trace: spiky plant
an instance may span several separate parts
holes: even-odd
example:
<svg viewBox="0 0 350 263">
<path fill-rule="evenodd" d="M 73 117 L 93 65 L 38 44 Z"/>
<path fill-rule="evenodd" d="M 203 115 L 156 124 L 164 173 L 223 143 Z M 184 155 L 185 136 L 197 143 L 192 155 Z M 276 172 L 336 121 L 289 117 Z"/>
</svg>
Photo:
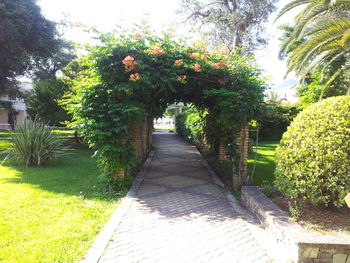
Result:
<svg viewBox="0 0 350 263">
<path fill-rule="evenodd" d="M 6 155 L 5 160 L 9 159 L 18 163 L 24 164 L 28 167 L 29 166 L 40 166 L 44 164 L 49 160 L 59 155 L 64 154 L 64 151 L 67 147 L 62 144 L 62 139 L 58 138 L 52 131 L 52 130 L 44 124 L 37 121 L 35 121 L 31 124 L 26 124 L 19 127 L 18 131 L 11 136 L 11 140 L 10 145 L 7 150 L 5 150 Z"/>
</svg>

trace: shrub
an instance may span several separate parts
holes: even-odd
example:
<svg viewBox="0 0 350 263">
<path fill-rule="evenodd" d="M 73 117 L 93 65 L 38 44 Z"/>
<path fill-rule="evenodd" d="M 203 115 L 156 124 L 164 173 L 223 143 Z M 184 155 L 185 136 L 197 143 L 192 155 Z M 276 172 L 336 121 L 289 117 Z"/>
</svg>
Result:
<svg viewBox="0 0 350 263">
<path fill-rule="evenodd" d="M 259 134 L 260 140 L 264 141 L 275 140 L 280 140 L 284 132 L 286 132 L 287 128 L 298 113 L 298 109 L 295 106 L 285 105 L 274 103 L 270 103 L 266 105 L 264 113 L 259 120 Z M 254 125 L 250 125 L 250 137 L 256 140 L 256 128 Z"/>
<path fill-rule="evenodd" d="M 50 159 L 55 157 L 62 153 L 65 148 L 62 143 L 62 139 L 59 138 L 53 133 L 51 129 L 47 127 L 43 124 L 37 121 L 35 121 L 30 125 L 27 124 L 19 127 L 18 132 L 11 136 L 11 142 L 9 148 L 5 151 L 6 155 L 5 160 L 8 159 L 15 161 L 19 163 L 23 163 L 27 166 L 41 166 Z"/>
<path fill-rule="evenodd" d="M 298 115 L 283 136 L 280 146 L 276 149 L 276 186 L 286 195 L 291 198 L 297 199 L 302 203 L 310 203 L 315 206 L 320 204 L 341 207 L 344 203 L 343 199 L 349 190 L 350 182 L 350 97 L 346 96 L 335 97 L 324 100 L 307 108 Z"/>
<path fill-rule="evenodd" d="M 203 131 L 203 119 L 197 111 L 193 110 L 189 110 L 181 113 L 177 116 L 176 121 L 176 128 L 179 135 L 184 138 L 188 141 L 198 146 L 201 146 L 204 132 Z"/>
</svg>

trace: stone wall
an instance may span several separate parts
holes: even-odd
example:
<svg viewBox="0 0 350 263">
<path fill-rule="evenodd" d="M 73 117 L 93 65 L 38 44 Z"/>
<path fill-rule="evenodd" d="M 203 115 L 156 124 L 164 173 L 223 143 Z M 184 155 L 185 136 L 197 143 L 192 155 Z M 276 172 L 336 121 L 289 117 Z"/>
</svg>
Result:
<svg viewBox="0 0 350 263">
<path fill-rule="evenodd" d="M 311 233 L 303 229 L 300 225 L 293 221 L 267 197 L 256 187 L 252 186 L 245 186 L 241 188 L 242 200 L 249 210 L 255 214 L 260 220 L 263 225 L 275 240 L 275 246 L 279 256 L 279 262 L 317 263 L 350 263 L 350 237 L 341 235 L 324 235 Z"/>
</svg>

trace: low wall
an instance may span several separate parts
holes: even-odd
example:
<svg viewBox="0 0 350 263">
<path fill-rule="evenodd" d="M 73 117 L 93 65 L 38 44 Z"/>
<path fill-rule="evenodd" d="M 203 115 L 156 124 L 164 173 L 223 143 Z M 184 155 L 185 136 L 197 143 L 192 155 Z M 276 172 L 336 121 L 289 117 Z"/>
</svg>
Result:
<svg viewBox="0 0 350 263">
<path fill-rule="evenodd" d="M 242 189 L 242 200 L 249 210 L 257 216 L 266 229 L 274 237 L 276 249 L 281 253 L 277 253 L 279 262 L 317 263 L 350 263 L 350 237 L 345 235 L 323 235 L 309 232 L 303 229 L 300 225 L 293 221 L 278 207 L 256 187 L 252 186 L 244 186 Z"/>
</svg>

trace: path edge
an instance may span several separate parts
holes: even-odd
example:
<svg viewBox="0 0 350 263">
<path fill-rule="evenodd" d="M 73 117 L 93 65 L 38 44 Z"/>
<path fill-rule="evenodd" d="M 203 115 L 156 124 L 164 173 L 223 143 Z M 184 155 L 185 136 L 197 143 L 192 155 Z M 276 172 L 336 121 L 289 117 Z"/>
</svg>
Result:
<svg viewBox="0 0 350 263">
<path fill-rule="evenodd" d="M 152 161 L 155 154 L 155 152 L 153 149 L 149 154 L 146 160 L 141 167 L 141 169 L 135 178 L 133 183 L 127 194 L 123 199 L 117 206 L 111 217 L 97 236 L 83 258 L 78 263 L 98 263 L 104 251 L 112 237 L 119 224 L 128 210 L 131 204 L 134 200 L 137 192 Z"/>
<path fill-rule="evenodd" d="M 197 154 L 200 156 L 202 165 L 207 169 L 214 183 L 222 189 L 225 195 L 226 199 L 230 205 L 235 211 L 244 216 L 247 220 L 256 222 L 256 218 L 245 208 L 241 205 L 239 201 L 235 198 L 231 192 L 226 189 L 225 190 L 225 185 L 213 169 L 206 160 L 196 146 L 197 150 Z"/>
</svg>

